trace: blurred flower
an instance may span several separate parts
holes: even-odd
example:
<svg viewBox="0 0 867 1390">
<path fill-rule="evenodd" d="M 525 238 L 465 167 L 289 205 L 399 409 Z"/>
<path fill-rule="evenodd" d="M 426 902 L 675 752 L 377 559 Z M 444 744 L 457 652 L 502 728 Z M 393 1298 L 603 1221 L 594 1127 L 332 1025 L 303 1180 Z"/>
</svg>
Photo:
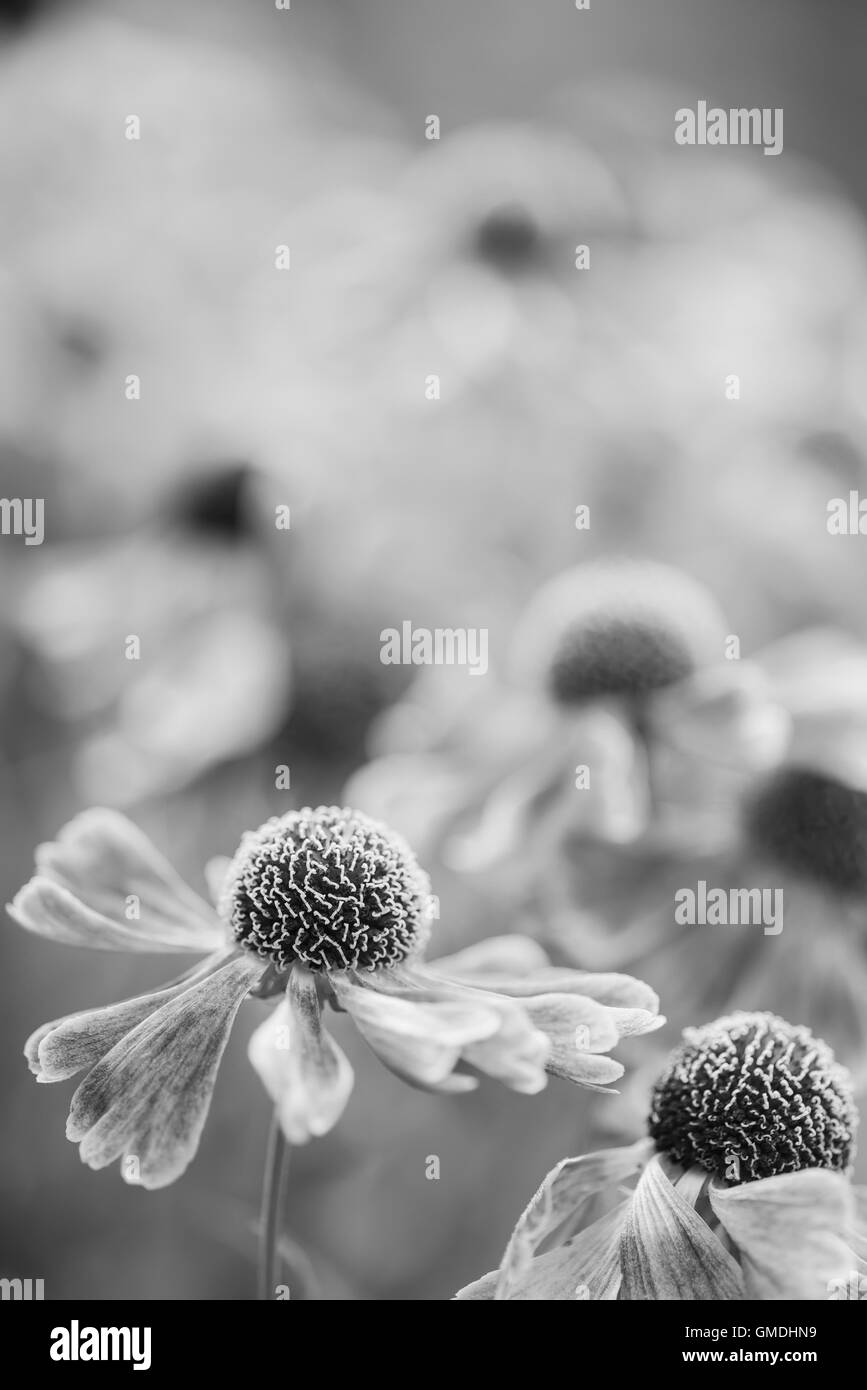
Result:
<svg viewBox="0 0 867 1390">
<path fill-rule="evenodd" d="M 499 1269 L 459 1292 L 460 1299 L 574 1300 L 584 1298 L 612 1300 L 792 1300 L 836 1296 L 860 1264 L 867 1239 L 867 1225 L 855 1206 L 864 1196 L 849 1180 L 857 1118 L 848 1077 L 824 1042 L 772 1015 L 739 1013 L 687 1032 L 654 1090 L 647 1137 L 630 1147 L 564 1160 L 553 1169 L 518 1222 Z M 608 1189 L 616 1195 L 603 1216 L 594 1216 Z M 620 1185 L 638 1174 L 637 1186 L 624 1198 Z"/>
<path fill-rule="evenodd" d="M 719 842 L 729 835 L 735 790 L 748 777 L 779 759 L 788 735 L 787 717 L 752 664 L 726 660 L 726 623 L 710 595 L 692 578 L 660 563 L 586 563 L 557 577 L 541 589 L 519 622 L 513 645 L 514 682 L 508 687 L 491 681 L 486 692 L 427 715 L 417 691 L 385 716 L 377 746 L 388 751 L 355 777 L 348 792 L 372 813 L 388 813 L 402 830 L 409 822 L 425 848 L 440 850 L 445 863 L 464 869 L 496 868 L 535 901 L 540 892 L 550 904 L 572 897 L 570 858 L 580 863 L 583 848 L 598 844 L 661 849 Z"/>
<path fill-rule="evenodd" d="M 290 702 L 290 653 L 281 615 L 281 591 L 264 539 L 263 498 L 266 482 L 243 464 L 228 460 L 201 469 L 196 480 L 187 479 L 177 495 L 163 498 L 160 520 L 122 537 L 50 547 L 21 574 L 15 620 L 20 639 L 39 661 L 33 702 L 71 728 L 74 749 L 73 777 L 86 799 L 125 806 L 181 788 L 214 765 L 257 749 L 285 720 Z"/>
<path fill-rule="evenodd" d="M 383 826 L 344 808 L 291 811 L 246 834 L 233 859 L 208 866 L 216 911 L 189 889 L 137 828 L 116 812 L 95 810 L 80 815 L 37 852 L 37 872 L 8 909 L 20 926 L 68 944 L 135 951 L 211 952 L 200 966 L 158 991 L 45 1024 L 29 1038 L 24 1052 L 38 1080 L 48 1082 L 87 1072 L 72 1101 L 67 1131 L 90 1167 L 101 1168 L 122 1156 L 124 1177 L 155 1189 L 178 1178 L 195 1154 L 210 1102 L 218 1066 L 236 1013 L 246 996 L 284 998 L 251 1038 L 249 1056 L 273 1102 L 285 1137 L 296 1144 L 327 1132 L 339 1120 L 353 1087 L 353 1069 L 322 1023 L 322 1003 L 348 1013 L 381 1062 L 409 1082 L 432 1091 L 465 1092 L 479 1085 L 470 1067 L 528 1095 L 544 1088 L 548 1072 L 599 1090 L 623 1074 L 622 1066 L 605 1055 L 622 1037 L 660 1027 L 657 997 L 636 979 L 553 969 L 535 943 L 518 938 L 498 939 L 427 966 L 421 960 L 434 909 L 429 880 L 405 842 Z"/>
</svg>

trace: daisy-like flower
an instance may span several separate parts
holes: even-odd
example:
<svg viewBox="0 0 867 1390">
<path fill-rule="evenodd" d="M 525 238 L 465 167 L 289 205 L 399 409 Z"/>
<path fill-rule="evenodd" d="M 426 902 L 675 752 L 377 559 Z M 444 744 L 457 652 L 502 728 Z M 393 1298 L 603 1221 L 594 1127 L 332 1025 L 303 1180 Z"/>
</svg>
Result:
<svg viewBox="0 0 867 1390">
<path fill-rule="evenodd" d="M 563 845 L 578 840 L 586 843 L 664 845 L 713 841 L 727 832 L 733 791 L 756 769 L 775 763 L 785 746 L 789 725 L 783 709 L 771 700 L 762 676 L 748 662 L 726 661 L 727 625 L 714 600 L 699 582 L 671 567 L 651 561 L 596 562 L 580 565 L 544 585 L 518 623 L 513 646 L 514 682 L 465 713 L 479 737 L 471 739 L 450 710 L 445 728 L 434 732 L 429 749 L 410 753 L 414 766 L 430 763 L 430 776 L 406 778 L 407 755 L 388 754 L 389 728 L 402 735 L 409 721 L 405 709 L 387 717 L 384 752 L 350 787 L 362 804 L 419 825 L 404 789 L 420 785 L 434 788 L 430 843 L 451 866 L 479 870 L 509 858 L 514 872 L 522 868 L 555 899 L 559 890 Z M 493 742 L 490 727 L 503 731 Z"/>
<path fill-rule="evenodd" d="M 154 1189 L 179 1178 L 195 1154 L 228 1035 L 241 1004 L 249 995 L 281 1001 L 250 1038 L 249 1057 L 273 1101 L 283 1135 L 296 1145 L 330 1130 L 342 1114 L 354 1083 L 350 1063 L 322 1023 L 322 1004 L 347 1012 L 380 1061 L 410 1083 L 437 1092 L 474 1090 L 481 1072 L 529 1095 L 545 1087 L 548 1073 L 604 1090 L 624 1071 L 607 1053 L 622 1037 L 660 1027 L 657 997 L 636 979 L 551 968 L 537 944 L 515 937 L 493 939 L 427 966 L 421 961 L 434 913 L 429 880 L 406 843 L 386 827 L 346 808 L 293 809 L 244 836 L 232 861 L 213 861 L 208 872 L 216 909 L 190 890 L 138 829 L 116 811 L 93 810 L 80 815 L 37 851 L 37 874 L 18 894 L 9 910 L 19 925 L 61 942 L 104 949 L 206 953 L 202 964 L 158 991 L 47 1023 L 30 1037 L 24 1050 L 38 1081 L 51 1082 L 86 1073 L 73 1097 L 66 1133 L 95 1170 L 123 1157 L 123 1176 Z"/>
<path fill-rule="evenodd" d="M 866 1193 L 853 1187 L 850 1176 L 857 1119 L 848 1073 L 836 1063 L 829 1047 L 806 1030 L 769 1013 L 738 1013 L 688 1031 L 654 1088 L 646 1138 L 631 1146 L 564 1160 L 548 1175 L 515 1227 L 499 1269 L 461 1290 L 458 1299 L 744 1300 L 829 1298 L 862 1264 L 867 1248 Z M 634 1188 L 624 1193 L 622 1185 L 637 1178 Z"/>
</svg>

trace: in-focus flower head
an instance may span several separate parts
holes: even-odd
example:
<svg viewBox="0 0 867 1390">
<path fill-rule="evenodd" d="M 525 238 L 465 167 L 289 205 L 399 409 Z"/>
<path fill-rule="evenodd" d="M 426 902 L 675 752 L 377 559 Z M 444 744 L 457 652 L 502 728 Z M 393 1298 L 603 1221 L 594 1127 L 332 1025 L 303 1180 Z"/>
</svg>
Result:
<svg viewBox="0 0 867 1390">
<path fill-rule="evenodd" d="M 298 960 L 312 970 L 376 969 L 397 964 L 424 946 L 430 931 L 430 883 L 404 839 L 361 813 L 335 807 L 307 808 L 270 819 L 256 831 L 246 833 L 227 873 L 219 907 L 239 944 L 283 968 Z"/>
<path fill-rule="evenodd" d="M 704 1027 L 685 1030 L 684 1039 L 654 1088 L 648 1131 L 660 1151 L 687 1168 L 696 1164 L 721 1178 L 736 1171 L 739 1181 L 754 1180 L 808 1168 L 824 1168 L 846 1172 L 850 1167 L 857 1121 L 850 1076 L 835 1060 L 830 1048 L 804 1027 L 795 1026 L 770 1013 L 741 1013 L 720 1019 Z"/>
<path fill-rule="evenodd" d="M 687 1033 L 655 1090 L 648 1137 L 628 1146 L 561 1161 L 548 1175 L 516 1225 L 499 1269 L 459 1291 L 459 1299 L 574 1300 L 688 1300 L 803 1299 L 827 1297 L 857 1268 L 867 1229 L 848 1172 L 857 1121 L 848 1077 L 824 1042 L 772 1015 L 738 1013 Z"/>
<path fill-rule="evenodd" d="M 814 769 L 786 766 L 767 779 L 750 800 L 745 817 L 747 834 L 757 850 L 788 871 L 845 894 L 863 894 L 867 889 L 867 793 Z"/>
<path fill-rule="evenodd" d="M 471 1092 L 484 1074 L 523 1094 L 541 1091 L 550 1074 L 603 1091 L 624 1072 L 607 1053 L 623 1038 L 661 1027 L 657 996 L 641 982 L 620 974 L 598 975 L 552 967 L 539 945 L 519 936 L 493 938 L 428 965 L 421 959 L 433 906 L 428 879 L 405 842 L 387 828 L 350 809 L 323 806 L 292 811 L 245 835 L 233 860 L 214 860 L 205 871 L 217 910 L 188 888 L 142 833 L 119 813 L 95 809 L 73 819 L 53 842 L 38 847 L 35 877 L 20 890 L 9 910 L 21 927 L 68 944 L 107 950 L 209 953 L 201 963 L 160 990 L 46 1023 L 28 1039 L 24 1053 L 38 1081 L 51 1082 L 86 1073 L 73 1098 L 66 1132 L 90 1167 L 101 1168 L 124 1156 L 124 1177 L 155 1189 L 178 1178 L 196 1153 L 228 1034 L 243 1000 L 283 997 L 251 1037 L 248 1053 L 290 1142 L 303 1143 L 330 1130 L 341 1117 L 355 1083 L 352 1065 L 322 1022 L 324 1005 L 348 1016 L 380 1061 L 400 1078 L 421 1089 L 447 1093 Z"/>
<path fill-rule="evenodd" d="M 709 593 L 695 579 L 673 568 L 651 561 L 602 562 L 579 565 L 545 585 L 528 609 L 516 640 L 517 659 L 529 669 L 535 664 L 554 700 L 565 707 L 604 696 L 638 697 L 682 681 L 706 665 L 717 664 L 722 658 L 726 631 L 723 616 Z"/>
</svg>

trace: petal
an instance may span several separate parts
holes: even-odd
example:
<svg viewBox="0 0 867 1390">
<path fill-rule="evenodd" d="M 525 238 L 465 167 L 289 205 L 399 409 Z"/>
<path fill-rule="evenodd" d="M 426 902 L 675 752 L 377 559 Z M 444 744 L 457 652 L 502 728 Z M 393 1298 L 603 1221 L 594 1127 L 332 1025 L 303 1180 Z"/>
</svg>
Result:
<svg viewBox="0 0 867 1390">
<path fill-rule="evenodd" d="M 135 681 L 126 683 L 120 691 L 113 724 L 85 740 L 76 758 L 76 775 L 88 798 L 131 806 L 179 790 L 214 765 L 252 753 L 278 728 L 287 707 L 290 671 L 289 653 L 285 632 L 237 592 L 223 593 L 207 608 L 199 608 L 193 621 L 184 621 L 151 646 L 151 657 Z"/>
<path fill-rule="evenodd" d="M 101 1008 L 79 1012 L 43 1025 L 28 1038 L 24 1050 L 30 1068 L 39 1082 L 53 1082 L 65 1080 L 100 1060 L 127 1034 L 158 1009 L 187 990 L 193 982 L 212 973 L 227 961 L 226 952 L 213 957 L 172 985 Z"/>
<path fill-rule="evenodd" d="M 546 1177 L 517 1222 L 503 1258 L 497 1278 L 497 1298 L 509 1298 L 515 1290 L 524 1286 L 542 1243 L 562 1244 L 564 1235 L 569 1237 L 577 1229 L 591 1199 L 607 1189 L 615 1187 L 639 1171 L 654 1152 L 652 1141 L 645 1139 L 633 1145 L 563 1160 Z"/>
<path fill-rule="evenodd" d="M 568 1076 L 573 1082 L 597 1091 L 610 1092 L 610 1083 L 618 1080 L 624 1075 L 625 1069 L 623 1065 L 611 1057 L 579 1052 L 575 1058 Z"/>
<path fill-rule="evenodd" d="M 329 976 L 340 1007 L 349 1012 L 361 1034 L 384 1063 L 405 1079 L 423 1087 L 434 1087 L 450 1076 L 467 1045 L 489 1037 L 501 1028 L 501 1017 L 496 1008 L 484 1001 L 449 998 L 416 1002 L 410 998 L 380 991 L 373 975 L 370 984 L 361 985 L 342 972 Z"/>
<path fill-rule="evenodd" d="M 576 816 L 574 804 L 566 824 L 576 831 L 582 828 L 596 840 L 611 845 L 629 844 L 638 838 L 646 827 L 651 813 L 650 796 L 650 774 L 647 750 L 644 740 L 637 736 L 631 717 L 614 701 L 606 708 L 599 707 L 583 712 L 575 730 L 574 758 L 570 758 L 570 765 L 580 764 L 593 769 L 592 783 L 579 792 L 581 819 Z"/>
<path fill-rule="evenodd" d="M 570 976 L 570 989 L 615 1008 L 624 1009 L 634 1009 L 656 1015 L 659 1010 L 659 997 L 649 985 L 629 975 L 613 972 L 599 973 L 565 970 L 564 974 Z M 561 991 L 565 986 L 560 984 L 555 987 Z"/>
<path fill-rule="evenodd" d="M 231 866 L 232 860 L 230 856 L 215 856 L 207 862 L 204 873 L 205 879 L 212 902 L 218 905 L 227 874 Z"/>
<path fill-rule="evenodd" d="M 463 1061 L 517 1091 L 526 1094 L 536 1094 L 547 1086 L 546 1064 L 552 1047 L 547 1035 L 535 1026 L 523 1003 L 471 985 L 441 978 L 420 965 L 381 973 L 376 978 L 376 989 L 413 1001 L 438 1003 L 449 1000 L 473 1004 L 497 1013 L 501 1024 L 489 1037 L 464 1045 L 461 1054 Z"/>
<path fill-rule="evenodd" d="M 531 824 L 538 824 L 545 814 L 545 804 L 558 792 L 562 773 L 562 755 L 558 748 L 556 759 L 540 759 L 505 774 L 483 801 L 478 821 L 471 831 L 450 836 L 443 847 L 442 857 L 448 867 L 460 873 L 484 871 L 518 850 L 526 842 Z"/>
<path fill-rule="evenodd" d="M 636 1009 L 658 1016 L 659 1000 L 654 990 L 643 982 L 628 975 L 609 972 L 600 974 L 561 967 L 528 968 L 524 974 L 494 970 L 489 973 L 481 970 L 472 974 L 450 968 L 450 962 L 459 960 L 462 953 L 457 956 L 441 958 L 425 966 L 424 973 L 463 980 L 477 988 L 520 998 L 543 993 L 578 994 L 616 1008 Z"/>
<path fill-rule="evenodd" d="M 584 996 L 552 993 L 532 996 L 522 1001 L 522 1006 L 536 1027 L 548 1037 L 552 1045 L 547 1068 L 554 1073 L 568 1078 L 573 1061 L 577 1053 L 604 1053 L 615 1047 L 619 1039 L 619 1033 L 611 1011 Z"/>
<path fill-rule="evenodd" d="M 620 1038 L 639 1035 L 656 1031 L 665 1026 L 667 1022 L 666 1016 L 641 1009 L 610 1009 L 609 1014 L 617 1029 Z"/>
<path fill-rule="evenodd" d="M 138 951 L 209 951 L 225 946 L 226 934 L 214 911 L 185 884 L 139 829 L 117 812 L 95 808 L 75 818 L 64 827 L 56 841 L 39 846 L 36 856 L 37 874 L 18 894 L 8 911 L 25 928 L 69 944 Z"/>
<path fill-rule="evenodd" d="M 261 963 L 246 955 L 236 956 L 216 972 L 189 988 L 135 1027 L 90 1071 L 73 1096 L 67 1127 L 67 1138 L 79 1144 L 82 1160 L 97 1170 L 124 1155 L 123 1177 L 151 1189 L 167 1185 L 180 1176 L 194 1156 L 206 1118 L 218 1068 L 235 1017 L 244 998 L 261 973 Z"/>
<path fill-rule="evenodd" d="M 515 1089 L 533 1095 L 545 1087 L 547 1072 L 601 1091 L 624 1074 L 624 1067 L 611 1059 L 591 1055 L 616 1045 L 629 1030 L 644 1031 L 659 1026 L 654 1015 L 613 1009 L 577 994 L 562 993 L 523 994 L 518 998 L 497 994 L 485 984 L 484 988 L 442 979 L 426 967 L 415 966 L 393 974 L 419 991 L 450 993 L 459 998 L 473 997 L 498 1008 L 504 1024 L 495 1036 L 463 1051 L 464 1060 Z M 548 978 L 555 973 L 549 969 L 537 973 Z M 567 982 L 573 972 L 565 971 L 559 976 Z M 394 987 L 385 981 L 384 988 Z"/>
<path fill-rule="evenodd" d="M 621 1281 L 619 1254 L 620 1237 L 631 1201 L 628 1197 L 610 1212 L 559 1248 L 532 1259 L 519 1276 L 505 1286 L 501 1286 L 499 1272 L 495 1271 L 459 1291 L 455 1298 L 459 1300 L 576 1301 L 591 1299 L 605 1302 L 617 1299 Z"/>
<path fill-rule="evenodd" d="M 711 1207 L 738 1250 L 750 1299 L 791 1300 L 827 1298 L 830 1281 L 846 1277 L 853 1266 L 853 1255 L 842 1235 L 853 1223 L 854 1205 L 851 1186 L 843 1174 L 812 1168 L 726 1188 L 713 1182 L 709 1191 Z"/>
<path fill-rule="evenodd" d="M 250 1060 L 274 1103 L 283 1132 L 290 1143 L 301 1144 L 328 1132 L 341 1117 L 354 1085 L 354 1074 L 348 1059 L 322 1025 L 320 1005 L 315 982 L 309 972 L 297 966 L 291 972 L 286 997 L 250 1038 L 248 1053 Z"/>
<path fill-rule="evenodd" d="M 734 662 L 702 671 L 669 691 L 661 692 L 651 704 L 651 719 L 654 732 L 688 754 L 722 763 L 731 768 L 758 771 L 773 767 L 783 756 L 791 737 L 791 717 L 780 702 L 773 697 L 770 684 L 756 665 Z"/>
<path fill-rule="evenodd" d="M 548 967 L 548 955 L 536 941 L 522 935 L 505 935 L 489 938 L 448 956 L 442 957 L 428 964 L 428 969 L 432 972 L 446 977 L 484 986 L 483 976 L 500 974 L 517 976 Z"/>
<path fill-rule="evenodd" d="M 535 1027 L 526 1009 L 507 999 L 479 993 L 479 997 L 495 1007 L 499 1018 L 499 1027 L 490 1038 L 465 1046 L 462 1051 L 463 1060 L 511 1089 L 523 1094 L 536 1094 L 547 1086 L 546 1068 L 550 1054 L 551 1044 L 546 1034 Z"/>
<path fill-rule="evenodd" d="M 621 1238 L 622 1300 L 737 1300 L 746 1297 L 742 1275 L 736 1263 L 694 1208 L 674 1187 L 656 1156 L 646 1167 L 634 1194 Z"/>
</svg>

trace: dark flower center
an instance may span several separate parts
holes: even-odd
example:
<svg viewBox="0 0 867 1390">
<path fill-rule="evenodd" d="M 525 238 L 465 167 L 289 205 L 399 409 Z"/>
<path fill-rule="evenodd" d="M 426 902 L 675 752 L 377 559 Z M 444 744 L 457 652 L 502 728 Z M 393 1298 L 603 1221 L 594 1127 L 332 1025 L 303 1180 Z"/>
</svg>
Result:
<svg viewBox="0 0 867 1390">
<path fill-rule="evenodd" d="M 229 872 L 220 905 L 238 942 L 281 968 L 297 960 L 314 970 L 375 969 L 397 964 L 423 945 L 429 930 L 430 883 L 406 843 L 388 829 L 358 812 L 332 807 L 292 811 L 244 835 Z"/>
<path fill-rule="evenodd" d="M 248 529 L 248 518 L 246 512 L 246 499 L 251 473 L 250 467 L 244 463 L 228 462 L 214 466 L 200 476 L 185 483 L 178 494 L 175 508 L 177 518 L 186 529 L 202 535 L 211 535 L 230 540 L 242 537 Z"/>
<path fill-rule="evenodd" d="M 846 1172 L 852 1162 L 857 1118 L 849 1075 L 835 1060 L 829 1047 L 803 1027 L 791 1025 L 769 1013 L 737 1013 L 700 1028 L 686 1029 L 683 1042 L 654 1088 L 648 1129 L 659 1150 L 686 1167 L 696 1164 L 734 1184 L 813 1167 Z"/>
<path fill-rule="evenodd" d="M 475 252 L 480 259 L 505 274 L 520 272 L 533 266 L 538 260 L 541 250 L 541 238 L 537 224 L 529 212 L 519 202 L 496 207 L 482 219 L 475 233 Z"/>
<path fill-rule="evenodd" d="M 515 638 L 516 661 L 529 673 L 535 669 L 553 699 L 564 707 L 607 696 L 637 699 L 678 683 L 724 659 L 725 620 L 713 597 L 699 581 L 672 567 L 653 560 L 622 560 L 588 561 L 548 580 L 528 606 Z"/>
<path fill-rule="evenodd" d="M 784 868 L 846 893 L 867 892 L 867 793 L 853 789 L 833 779 L 805 769 L 789 768 L 779 772 L 766 782 L 747 808 L 746 827 L 752 843 Z"/>
<path fill-rule="evenodd" d="M 563 633 L 553 656 L 549 672 L 549 691 L 560 704 L 568 704 L 606 695 L 641 695 L 677 682 L 694 672 L 694 658 L 683 635 L 650 620 L 623 618 L 601 614 L 594 620 L 585 621 Z"/>
</svg>

